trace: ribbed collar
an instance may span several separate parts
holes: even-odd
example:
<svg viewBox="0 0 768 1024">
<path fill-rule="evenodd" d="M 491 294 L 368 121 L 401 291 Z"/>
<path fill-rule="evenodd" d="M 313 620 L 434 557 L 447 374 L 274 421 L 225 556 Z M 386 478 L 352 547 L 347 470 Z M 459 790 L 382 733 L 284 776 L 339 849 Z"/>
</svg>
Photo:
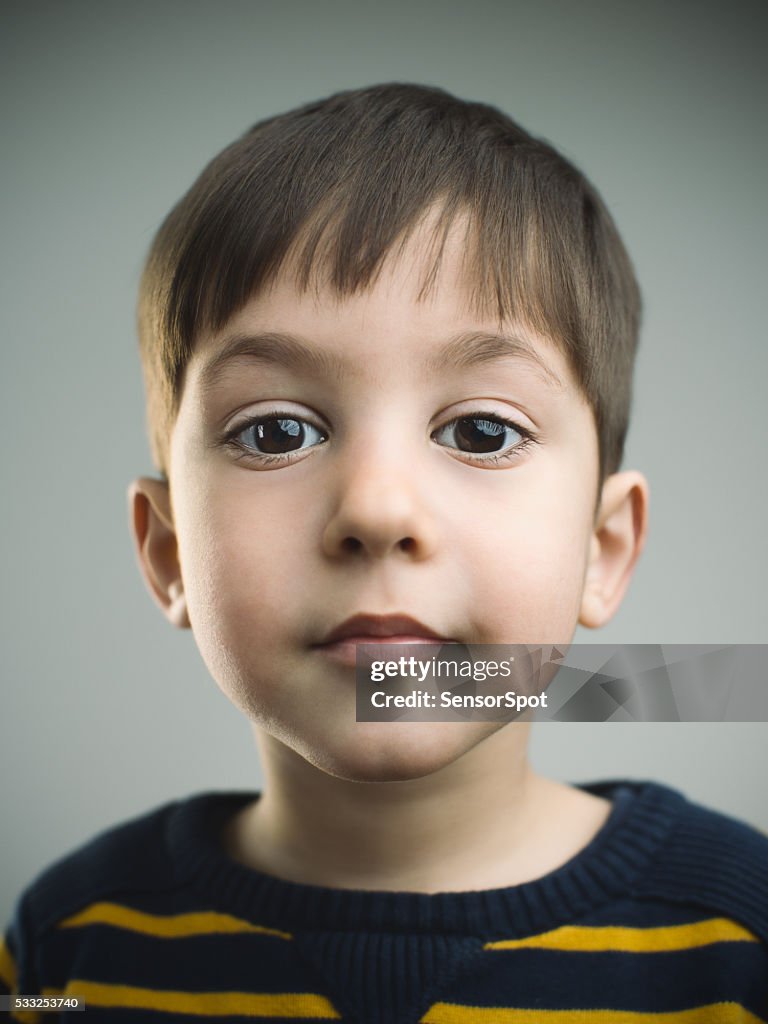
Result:
<svg viewBox="0 0 768 1024">
<path fill-rule="evenodd" d="M 686 801 L 679 793 L 657 784 L 613 781 L 581 785 L 584 790 L 612 801 L 614 807 L 604 826 L 586 847 L 560 868 L 535 881 L 512 887 L 488 890 L 431 894 L 344 890 L 287 882 L 239 864 L 227 855 L 219 837 L 226 821 L 259 793 L 242 791 L 202 793 L 172 806 L 167 821 L 166 839 L 177 882 L 190 884 L 207 905 L 264 926 L 288 930 L 359 930 L 476 935 L 488 940 L 498 937 L 519 938 L 569 924 L 608 901 L 634 891 L 668 837 Z"/>
</svg>

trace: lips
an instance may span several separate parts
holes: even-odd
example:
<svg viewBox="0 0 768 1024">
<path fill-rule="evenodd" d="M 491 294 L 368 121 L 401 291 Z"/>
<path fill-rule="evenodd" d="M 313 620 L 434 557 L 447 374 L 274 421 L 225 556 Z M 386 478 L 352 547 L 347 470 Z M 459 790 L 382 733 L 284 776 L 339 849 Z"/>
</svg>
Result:
<svg viewBox="0 0 768 1024">
<path fill-rule="evenodd" d="M 353 640 L 360 643 L 371 642 L 377 643 L 386 642 L 408 642 L 433 641 L 450 642 L 450 640 L 419 621 L 407 615 L 393 615 L 381 616 L 360 614 L 347 619 L 334 629 L 320 642 L 321 647 L 344 641 Z"/>
<path fill-rule="evenodd" d="M 397 644 L 440 644 L 454 642 L 419 621 L 407 615 L 393 615 L 381 616 L 362 614 L 347 619 L 334 629 L 315 647 L 333 660 L 351 668 L 356 665 L 358 644 L 378 645 L 385 648 Z"/>
</svg>

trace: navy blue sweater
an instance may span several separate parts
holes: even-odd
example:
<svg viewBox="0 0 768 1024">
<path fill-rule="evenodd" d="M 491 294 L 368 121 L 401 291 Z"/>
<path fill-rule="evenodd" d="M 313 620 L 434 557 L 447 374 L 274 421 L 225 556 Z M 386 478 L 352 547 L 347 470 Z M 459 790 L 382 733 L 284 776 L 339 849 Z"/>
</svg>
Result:
<svg viewBox="0 0 768 1024">
<path fill-rule="evenodd" d="M 561 868 L 531 883 L 497 890 L 430 895 L 329 889 L 286 882 L 245 867 L 227 856 L 219 839 L 225 822 L 256 793 L 208 793 L 173 802 L 104 833 L 44 871 L 21 896 L 0 957 L 0 992 L 76 996 L 85 1001 L 87 1016 L 59 1015 L 86 1024 L 146 1024 L 219 1019 L 268 1022 L 336 1021 L 376 1024 L 724 1024 L 768 1021 L 768 839 L 753 829 L 688 802 L 680 794 L 656 784 L 599 783 L 585 788 L 614 802 L 608 822 L 589 845 Z M 20 1021 L 59 1019 L 29 1008 L 14 1015 Z"/>
</svg>

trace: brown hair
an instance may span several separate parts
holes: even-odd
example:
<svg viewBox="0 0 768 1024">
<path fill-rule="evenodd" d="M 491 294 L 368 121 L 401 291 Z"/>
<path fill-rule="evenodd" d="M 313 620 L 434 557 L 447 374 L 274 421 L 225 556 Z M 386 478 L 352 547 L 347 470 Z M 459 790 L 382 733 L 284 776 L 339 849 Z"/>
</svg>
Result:
<svg viewBox="0 0 768 1024">
<path fill-rule="evenodd" d="M 462 101 L 439 89 L 410 84 L 387 84 L 338 94 L 259 123 L 219 154 L 162 223 L 151 247 L 140 288 L 139 329 L 153 458 L 165 473 L 170 433 L 180 401 L 185 369 L 200 331 L 218 329 L 290 260 L 299 288 L 307 289 L 318 274 L 342 297 L 370 285 L 394 244 L 402 245 L 429 209 L 436 209 L 434 262 L 421 290 L 425 295 L 435 279 L 448 230 L 459 212 L 468 214 L 467 278 L 478 311 L 517 321 L 552 339 L 564 352 L 595 415 L 600 453 L 600 479 L 619 468 L 628 423 L 632 372 L 640 319 L 640 297 L 632 266 L 612 220 L 596 191 L 579 171 L 546 142 L 536 139 L 492 106 Z"/>
</svg>

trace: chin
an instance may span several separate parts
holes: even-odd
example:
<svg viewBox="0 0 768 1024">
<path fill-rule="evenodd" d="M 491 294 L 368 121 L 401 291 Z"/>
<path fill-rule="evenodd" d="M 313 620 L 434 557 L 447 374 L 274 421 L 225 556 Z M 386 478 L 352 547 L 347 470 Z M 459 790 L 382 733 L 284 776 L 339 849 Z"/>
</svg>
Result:
<svg viewBox="0 0 768 1024">
<path fill-rule="evenodd" d="M 465 756 L 499 726 L 489 728 L 489 723 L 476 723 L 472 726 L 450 723 L 414 723 L 355 723 L 356 728 L 351 735 L 334 737 L 333 744 L 306 746 L 298 751 L 307 761 L 327 774 L 346 781 L 366 783 L 403 782 L 427 777 L 447 768 Z"/>
</svg>

